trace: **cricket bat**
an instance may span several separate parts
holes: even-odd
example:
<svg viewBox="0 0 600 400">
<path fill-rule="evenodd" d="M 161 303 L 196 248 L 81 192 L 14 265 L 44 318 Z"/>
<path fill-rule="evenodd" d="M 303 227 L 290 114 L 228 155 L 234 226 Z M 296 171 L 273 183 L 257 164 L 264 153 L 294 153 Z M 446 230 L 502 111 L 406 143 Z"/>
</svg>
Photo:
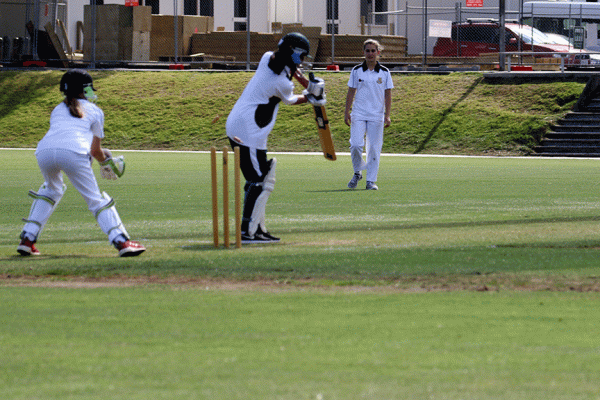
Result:
<svg viewBox="0 0 600 400">
<path fill-rule="evenodd" d="M 336 161 L 336 155 L 327 117 L 326 111 L 324 106 L 319 106 L 315 105 L 313 106 L 322 150 L 325 158 L 332 161 Z M 306 78 L 296 73 L 295 76 L 299 83 L 306 88 L 309 82 Z M 310 71 L 309 76 L 309 80 L 314 80 L 314 74 Z"/>
</svg>

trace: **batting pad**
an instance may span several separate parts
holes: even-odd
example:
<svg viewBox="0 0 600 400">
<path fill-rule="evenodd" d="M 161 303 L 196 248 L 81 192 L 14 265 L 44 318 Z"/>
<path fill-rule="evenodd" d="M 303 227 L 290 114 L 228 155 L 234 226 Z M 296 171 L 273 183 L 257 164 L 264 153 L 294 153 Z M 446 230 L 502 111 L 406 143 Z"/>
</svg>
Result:
<svg viewBox="0 0 600 400">
<path fill-rule="evenodd" d="M 23 230 L 35 236 L 37 240 L 49 218 L 58 205 L 67 188 L 63 183 L 62 192 L 48 191 L 46 182 L 44 182 L 36 193 L 32 190 L 27 194 L 34 199 L 30 211 L 28 218 L 23 220 L 26 222 Z M 53 195 L 56 199 L 54 199 L 49 195 Z"/>
<path fill-rule="evenodd" d="M 102 207 L 96 214 L 97 221 L 104 233 L 108 235 L 109 242 L 112 242 L 117 237 L 122 234 L 129 240 L 129 236 L 124 226 L 116 209 L 114 200 L 105 192 L 102 192 L 102 196 L 109 201 L 106 206 Z"/>
<path fill-rule="evenodd" d="M 276 179 L 275 176 L 275 172 L 277 160 L 274 157 L 271 161 L 270 169 L 262 183 L 262 191 L 256 200 L 252 213 L 248 229 L 250 235 L 255 235 L 259 225 L 263 232 L 268 232 L 265 225 L 266 205 L 269 197 L 274 188 Z"/>
</svg>

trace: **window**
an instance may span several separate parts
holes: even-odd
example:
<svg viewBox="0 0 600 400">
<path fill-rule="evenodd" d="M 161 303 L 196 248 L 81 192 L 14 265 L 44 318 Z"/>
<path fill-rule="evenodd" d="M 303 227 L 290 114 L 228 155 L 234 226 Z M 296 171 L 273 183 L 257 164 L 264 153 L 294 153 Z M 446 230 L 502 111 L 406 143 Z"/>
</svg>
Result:
<svg viewBox="0 0 600 400">
<path fill-rule="evenodd" d="M 378 15 L 372 16 L 371 12 L 384 12 L 388 11 L 387 0 L 361 0 L 361 17 L 365 17 L 365 21 L 368 23 L 373 23 L 377 25 L 387 25 L 387 15 Z"/>
<path fill-rule="evenodd" d="M 387 4 L 387 0 L 375 0 L 375 12 L 384 12 L 388 11 Z M 387 15 L 376 15 L 375 18 L 375 24 L 380 25 L 387 25 Z"/>
<path fill-rule="evenodd" d="M 160 14 L 159 9 L 159 0 L 144 0 L 144 5 L 147 6 L 151 6 L 151 13 L 154 14 Z"/>
<path fill-rule="evenodd" d="M 499 27 L 493 26 L 481 26 L 474 25 L 470 26 L 457 26 L 452 32 L 452 41 L 460 41 L 498 44 L 499 40 Z"/>
<path fill-rule="evenodd" d="M 197 15 L 197 1 L 195 0 L 184 0 L 184 12 L 183 10 L 184 15 Z"/>
<path fill-rule="evenodd" d="M 234 31 L 247 31 L 247 17 L 246 0 L 234 0 Z"/>
<path fill-rule="evenodd" d="M 200 15 L 205 16 L 214 16 L 214 0 L 200 0 Z"/>
<path fill-rule="evenodd" d="M 327 33 L 330 34 L 332 33 L 332 21 L 333 23 L 333 33 L 337 34 L 339 27 L 339 0 L 326 0 L 327 18 Z"/>
<path fill-rule="evenodd" d="M 234 3 L 234 17 L 237 18 L 245 18 L 247 17 L 246 8 L 246 0 L 235 0 Z"/>
<path fill-rule="evenodd" d="M 184 15 L 214 16 L 214 0 L 184 0 Z"/>
</svg>

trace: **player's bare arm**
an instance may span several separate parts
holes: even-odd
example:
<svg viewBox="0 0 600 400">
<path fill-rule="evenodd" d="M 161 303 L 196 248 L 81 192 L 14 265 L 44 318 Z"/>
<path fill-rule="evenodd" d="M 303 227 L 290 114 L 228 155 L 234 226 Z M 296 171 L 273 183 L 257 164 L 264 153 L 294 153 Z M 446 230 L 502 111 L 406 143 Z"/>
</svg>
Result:
<svg viewBox="0 0 600 400">
<path fill-rule="evenodd" d="M 101 146 L 101 139 L 95 136 L 94 136 L 90 150 L 90 152 L 91 156 L 95 158 L 98 162 L 102 162 L 106 160 L 106 156 Z"/>
<path fill-rule="evenodd" d="M 346 125 L 350 126 L 351 124 L 351 114 L 350 116 L 352 105 L 356 91 L 356 88 L 349 88 L 347 93 L 345 110 L 344 119 Z"/>
<path fill-rule="evenodd" d="M 391 124 L 391 120 L 390 116 L 391 112 L 391 105 L 392 101 L 391 94 L 391 89 L 386 89 L 384 93 L 385 97 L 385 114 L 384 127 L 388 128 Z"/>
</svg>

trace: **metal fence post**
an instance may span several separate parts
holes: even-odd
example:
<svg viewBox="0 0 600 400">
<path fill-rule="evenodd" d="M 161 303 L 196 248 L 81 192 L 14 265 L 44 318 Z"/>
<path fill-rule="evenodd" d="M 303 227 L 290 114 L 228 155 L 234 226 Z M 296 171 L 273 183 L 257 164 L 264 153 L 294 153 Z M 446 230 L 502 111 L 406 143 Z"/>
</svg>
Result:
<svg viewBox="0 0 600 400">
<path fill-rule="evenodd" d="M 39 56 L 37 51 L 39 38 L 38 37 L 39 22 L 40 8 L 40 0 L 36 0 L 34 4 L 33 31 L 32 46 L 32 50 L 35 60 L 39 60 Z"/>
<path fill-rule="evenodd" d="M 95 0 L 91 1 L 91 8 L 90 12 L 91 16 L 91 38 L 90 42 L 91 48 L 91 57 L 90 68 L 95 68 L 96 56 L 96 35 L 97 31 L 96 26 L 96 9 L 97 5 Z"/>
<path fill-rule="evenodd" d="M 246 51 L 247 55 L 246 70 L 250 72 L 250 66 L 251 44 L 250 23 L 250 0 L 246 0 L 246 29 L 247 43 L 247 47 Z"/>
<path fill-rule="evenodd" d="M 331 64 L 334 65 L 335 63 L 335 19 L 334 4 L 334 0 L 330 0 L 331 22 L 331 49 L 332 47 Z"/>
<path fill-rule="evenodd" d="M 178 15 L 177 4 L 177 0 L 174 0 L 174 13 L 173 11 L 174 17 L 174 63 L 177 64 L 178 62 Z"/>
<path fill-rule="evenodd" d="M 422 38 L 423 42 L 422 59 L 423 67 L 426 67 L 427 63 L 427 27 L 428 19 L 427 0 L 423 0 L 422 19 L 423 28 L 422 26 L 422 33 L 423 37 Z"/>
<path fill-rule="evenodd" d="M 499 0 L 499 18 L 500 26 L 499 39 L 500 43 L 499 50 L 500 55 L 499 62 L 499 67 L 500 71 L 505 71 L 505 55 L 506 45 L 505 38 L 506 40 L 505 29 L 505 0 Z"/>
</svg>

